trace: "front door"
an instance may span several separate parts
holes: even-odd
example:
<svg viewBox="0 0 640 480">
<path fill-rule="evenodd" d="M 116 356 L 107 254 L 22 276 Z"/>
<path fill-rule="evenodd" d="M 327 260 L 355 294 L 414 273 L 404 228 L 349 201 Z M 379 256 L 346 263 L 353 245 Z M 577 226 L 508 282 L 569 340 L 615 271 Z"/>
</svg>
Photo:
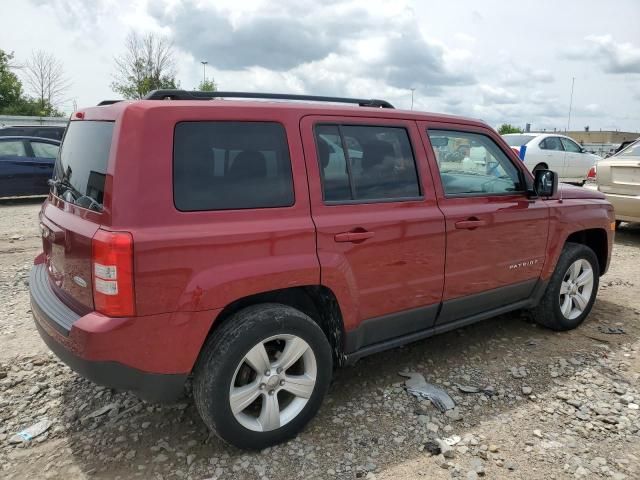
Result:
<svg viewBox="0 0 640 480">
<path fill-rule="evenodd" d="M 311 199 L 312 216 L 317 230 L 317 249 L 320 262 L 322 283 L 335 293 L 340 303 L 347 333 L 345 344 L 347 352 L 433 326 L 440 301 L 443 287 L 445 243 L 443 215 L 437 205 L 432 182 L 427 169 L 425 154 L 415 122 L 397 120 L 311 116 L 303 119 L 301 123 Z"/>
<path fill-rule="evenodd" d="M 545 257 L 549 218 L 548 208 L 542 200 L 529 199 L 525 193 L 524 169 L 501 148 L 494 132 L 488 129 L 467 127 L 452 124 L 419 122 L 436 182 L 439 205 L 445 215 L 447 236 L 445 279 L 442 310 L 438 319 L 438 324 L 450 322 L 511 304 L 529 297 L 541 272 Z M 461 151 L 470 152 L 469 157 L 460 159 L 452 153 Z"/>
</svg>

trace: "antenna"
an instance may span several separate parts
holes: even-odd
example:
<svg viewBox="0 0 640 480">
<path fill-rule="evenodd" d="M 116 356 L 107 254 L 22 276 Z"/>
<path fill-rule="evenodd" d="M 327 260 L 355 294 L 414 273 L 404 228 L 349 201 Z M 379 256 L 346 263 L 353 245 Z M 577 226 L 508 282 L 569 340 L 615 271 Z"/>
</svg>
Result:
<svg viewBox="0 0 640 480">
<path fill-rule="evenodd" d="M 570 129 L 570 125 L 572 106 L 572 102 L 574 90 L 575 77 L 572 77 L 572 82 L 570 98 L 567 127 L 567 133 Z"/>
</svg>

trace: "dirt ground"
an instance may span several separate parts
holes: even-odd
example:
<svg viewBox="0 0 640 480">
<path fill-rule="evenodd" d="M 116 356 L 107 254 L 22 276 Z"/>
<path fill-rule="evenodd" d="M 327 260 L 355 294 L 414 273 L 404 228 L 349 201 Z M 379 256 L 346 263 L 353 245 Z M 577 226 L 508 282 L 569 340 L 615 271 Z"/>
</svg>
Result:
<svg viewBox="0 0 640 480">
<path fill-rule="evenodd" d="M 336 372 L 334 383 L 317 418 L 294 441 L 258 452 L 245 452 L 229 447 L 207 433 L 190 398 L 178 405 L 160 406 L 142 402 L 132 395 L 93 385 L 74 374 L 50 354 L 36 332 L 30 312 L 27 281 L 31 262 L 41 247 L 37 226 L 38 200 L 0 202 L 0 477 L 7 479 L 40 478 L 259 479 L 332 478 L 401 479 L 495 478 L 499 479 L 640 478 L 640 225 L 623 225 L 617 234 L 611 268 L 601 281 L 598 299 L 588 320 L 577 330 L 560 334 L 535 326 L 524 313 L 506 315 L 365 359 L 354 366 Z M 456 409 L 443 415 L 426 401 L 410 396 L 402 387 L 401 370 L 420 371 L 428 381 L 444 387 L 457 403 Z M 27 444 L 11 444 L 11 437 L 17 432 L 45 418 L 52 423 L 48 430 Z M 463 393 L 457 385 L 487 387 L 486 393 Z M 447 438 L 454 446 L 442 446 Z"/>
</svg>

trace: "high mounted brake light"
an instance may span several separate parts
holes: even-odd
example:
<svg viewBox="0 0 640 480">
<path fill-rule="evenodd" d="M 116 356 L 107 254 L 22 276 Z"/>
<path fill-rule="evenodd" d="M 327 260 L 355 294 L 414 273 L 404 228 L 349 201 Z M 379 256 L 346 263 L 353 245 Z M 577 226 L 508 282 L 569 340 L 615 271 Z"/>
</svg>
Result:
<svg viewBox="0 0 640 480">
<path fill-rule="evenodd" d="M 97 311 L 108 316 L 121 317 L 135 315 L 135 302 L 133 272 L 133 239 L 131 234 L 127 232 L 111 232 L 99 229 L 92 239 L 92 275 L 94 306 Z"/>
</svg>

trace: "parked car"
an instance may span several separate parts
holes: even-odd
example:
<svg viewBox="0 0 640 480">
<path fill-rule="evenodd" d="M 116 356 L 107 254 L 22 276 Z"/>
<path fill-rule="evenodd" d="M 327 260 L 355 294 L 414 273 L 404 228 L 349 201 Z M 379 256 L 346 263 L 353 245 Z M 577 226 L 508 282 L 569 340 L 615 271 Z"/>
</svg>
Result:
<svg viewBox="0 0 640 480">
<path fill-rule="evenodd" d="M 557 172 L 562 182 L 582 185 L 585 181 L 589 170 L 601 157 L 588 152 L 571 138 L 555 134 L 528 134 L 506 134 L 502 136 L 514 150 L 532 172 L 538 169 L 550 169 Z"/>
<path fill-rule="evenodd" d="M 172 91 L 153 91 L 146 99 L 88 108 L 74 114 L 58 156 L 51 192 L 39 215 L 44 251 L 35 260 L 29 283 L 34 321 L 45 343 L 74 370 L 97 383 L 131 391 L 149 400 L 172 400 L 181 395 L 186 378 L 193 376 L 193 396 L 204 423 L 224 440 L 239 447 L 260 449 L 294 436 L 315 415 L 327 391 L 334 367 L 352 363 L 365 356 L 517 309 L 530 309 L 539 323 L 555 330 L 575 329 L 588 315 L 596 298 L 599 278 L 608 269 L 614 230 L 613 209 L 600 192 L 563 185 L 560 199 L 556 173 L 539 169 L 534 177 L 495 131 L 480 120 L 396 110 L 386 101 L 286 95 Z M 299 102 L 210 100 L 237 96 L 292 99 Z M 482 160 L 446 161 L 446 152 L 460 149 Z M 336 106 L 329 103 L 354 103 L 361 106 Z"/>
<path fill-rule="evenodd" d="M 42 138 L 46 138 L 61 141 L 67 126 L 53 126 L 31 125 L 27 125 L 25 126 L 6 126 L 0 127 L 0 137 L 7 136 L 28 136 Z"/>
<path fill-rule="evenodd" d="M 589 183 L 602 192 L 614 207 L 617 226 L 623 221 L 630 222 L 640 222 L 640 140 L 637 140 L 613 156 L 600 161 L 590 171 L 588 177 Z"/>
<path fill-rule="evenodd" d="M 0 197 L 36 195 L 47 195 L 50 189 L 48 182 L 52 175 L 54 163 L 60 146 L 60 142 L 52 139 L 29 137 L 0 137 Z"/>
</svg>

